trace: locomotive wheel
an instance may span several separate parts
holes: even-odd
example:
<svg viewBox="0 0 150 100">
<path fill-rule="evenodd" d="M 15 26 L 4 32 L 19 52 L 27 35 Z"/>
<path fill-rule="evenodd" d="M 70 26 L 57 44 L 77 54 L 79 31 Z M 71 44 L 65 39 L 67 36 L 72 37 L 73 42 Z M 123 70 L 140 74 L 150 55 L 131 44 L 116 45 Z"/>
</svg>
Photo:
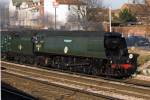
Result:
<svg viewBox="0 0 150 100">
<path fill-rule="evenodd" d="M 48 62 L 48 58 L 40 56 L 39 56 L 37 57 L 36 57 L 35 61 L 35 65 L 46 66 L 47 66 Z"/>
<path fill-rule="evenodd" d="M 24 56 L 20 56 L 20 63 L 24 64 L 25 62 L 26 64 L 26 57 Z"/>
<path fill-rule="evenodd" d="M 20 59 L 18 55 L 17 54 L 14 58 L 15 61 L 19 63 L 20 61 Z"/>
<path fill-rule="evenodd" d="M 91 73 L 93 75 L 98 75 L 98 73 L 99 73 L 97 68 L 93 67 Z"/>
<path fill-rule="evenodd" d="M 34 57 L 27 57 L 27 63 L 30 64 L 34 64 Z"/>
<path fill-rule="evenodd" d="M 1 59 L 4 60 L 8 57 L 7 56 L 6 54 L 1 54 Z"/>
</svg>

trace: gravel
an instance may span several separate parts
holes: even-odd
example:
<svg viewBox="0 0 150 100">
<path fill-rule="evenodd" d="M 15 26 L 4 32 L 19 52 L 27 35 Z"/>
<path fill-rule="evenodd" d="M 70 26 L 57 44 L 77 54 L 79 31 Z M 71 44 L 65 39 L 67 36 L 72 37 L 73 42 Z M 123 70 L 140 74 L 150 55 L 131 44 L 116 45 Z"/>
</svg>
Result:
<svg viewBox="0 0 150 100">
<path fill-rule="evenodd" d="M 37 80 L 41 80 L 45 82 L 56 84 L 63 86 L 70 87 L 71 88 L 75 88 L 80 90 L 84 90 L 85 91 L 94 93 L 99 94 L 100 94 L 113 97 L 126 100 L 132 99 L 130 100 L 145 100 L 143 98 L 139 98 L 138 96 L 138 98 L 133 96 L 125 95 L 117 93 L 115 93 L 112 91 L 106 91 L 100 90 L 90 87 L 88 88 L 83 86 L 71 84 L 67 84 L 58 82 L 54 81 L 56 82 L 50 80 L 44 79 L 33 77 L 30 76 L 30 78 L 36 79 Z M 13 82 L 14 83 L 17 82 L 19 80 L 17 80 L 15 81 L 15 79 L 13 80 L 12 78 L 10 78 L 14 81 L 16 82 Z M 19 74 L 22 76 L 26 76 L 27 75 L 23 75 Z M 28 85 L 29 87 L 29 84 Z"/>
<path fill-rule="evenodd" d="M 133 78 L 146 81 L 149 81 L 150 83 L 150 76 L 141 75 L 137 75 L 137 76 Z"/>
</svg>

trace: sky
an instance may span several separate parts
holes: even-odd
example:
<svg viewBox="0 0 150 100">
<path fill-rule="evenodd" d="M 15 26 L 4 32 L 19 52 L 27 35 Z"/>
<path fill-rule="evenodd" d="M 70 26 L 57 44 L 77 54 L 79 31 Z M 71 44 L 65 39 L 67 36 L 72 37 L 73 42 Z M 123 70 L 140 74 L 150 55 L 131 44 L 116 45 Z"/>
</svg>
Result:
<svg viewBox="0 0 150 100">
<path fill-rule="evenodd" d="M 56 10 L 57 14 L 56 12 L 57 20 L 62 21 L 63 20 L 65 22 L 67 18 L 67 16 L 66 16 L 68 12 L 68 6 L 66 5 L 60 5 L 56 7 Z M 55 9 L 52 2 L 54 1 L 52 0 L 45 0 L 44 5 L 44 9 L 45 7 L 44 11 L 49 13 L 53 15 L 53 17 L 55 13 Z M 45 12 L 45 14 L 46 14 L 46 13 Z"/>
<path fill-rule="evenodd" d="M 102 0 L 105 2 L 106 6 L 107 6 L 111 5 L 113 9 L 118 9 L 116 8 L 122 7 L 120 6 L 128 1 L 129 0 Z M 0 0 L 0 4 L 4 3 L 5 2 L 7 3 L 11 0 Z M 44 0 L 47 1 L 49 0 Z"/>
<path fill-rule="evenodd" d="M 66 18 L 67 20 L 66 16 L 67 18 L 66 14 L 68 13 L 68 6 L 66 5 L 60 5 L 56 8 L 57 10 L 57 20 L 63 21 L 62 20 L 65 22 Z M 123 4 L 128 2 L 128 0 L 103 0 L 105 5 L 105 7 L 107 7 L 111 6 L 113 8 L 111 9 L 116 9 L 121 7 Z M 48 12 L 52 14 L 53 16 L 55 11 L 55 10 L 53 6 L 52 1 L 55 1 L 53 0 L 45 0 L 44 5 L 45 3 L 44 7 L 45 5 L 45 12 Z M 0 0 L 0 5 L 4 5 L 3 4 L 6 6 L 9 5 L 9 1 L 11 0 Z"/>
<path fill-rule="evenodd" d="M 128 2 L 128 0 L 104 0 L 106 6 L 110 6 L 114 9 L 120 8 L 123 4 Z"/>
<path fill-rule="evenodd" d="M 56 14 L 57 16 L 57 20 L 63 21 L 62 20 L 65 22 L 66 18 L 67 20 L 66 16 L 67 18 L 66 14 L 68 13 L 68 6 L 66 5 L 60 5 L 56 8 L 57 12 Z M 121 7 L 122 5 L 128 1 L 129 0 L 104 0 L 104 5 L 105 3 L 106 7 L 110 6 L 113 8 L 111 9 L 116 9 Z M 55 0 L 45 0 L 44 4 L 45 10 L 45 12 L 48 12 L 52 14 L 53 16 L 55 12 L 55 7 L 54 9 L 53 4 L 52 2 Z"/>
</svg>

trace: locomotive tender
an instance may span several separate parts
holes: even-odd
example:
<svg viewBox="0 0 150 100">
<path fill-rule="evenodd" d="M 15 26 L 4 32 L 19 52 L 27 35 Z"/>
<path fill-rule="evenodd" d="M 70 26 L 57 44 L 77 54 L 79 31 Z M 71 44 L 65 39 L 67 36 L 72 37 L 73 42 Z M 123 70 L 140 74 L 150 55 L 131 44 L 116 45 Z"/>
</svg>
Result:
<svg viewBox="0 0 150 100">
<path fill-rule="evenodd" d="M 125 38 L 122 37 L 120 33 L 112 32 L 98 32 L 76 31 L 57 31 L 35 30 L 21 30 L 19 31 L 2 31 L 1 34 L 1 39 L 2 41 L 1 46 L 2 54 L 2 58 L 12 60 L 14 60 L 21 63 L 27 63 L 39 65 L 54 68 L 76 72 L 86 73 L 87 74 L 100 75 L 114 77 L 126 77 L 130 76 L 135 73 L 135 72 L 137 68 L 137 55 L 135 54 L 129 54 L 128 52 L 126 43 Z"/>
</svg>

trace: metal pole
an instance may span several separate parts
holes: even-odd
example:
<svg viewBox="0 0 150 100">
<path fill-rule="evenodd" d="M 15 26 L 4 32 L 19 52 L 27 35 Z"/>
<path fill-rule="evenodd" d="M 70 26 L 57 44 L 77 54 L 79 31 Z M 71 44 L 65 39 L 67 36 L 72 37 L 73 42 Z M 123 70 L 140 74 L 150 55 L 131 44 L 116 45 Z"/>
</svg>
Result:
<svg viewBox="0 0 150 100">
<path fill-rule="evenodd" d="M 49 27 L 49 22 L 48 13 L 47 16 L 47 22 L 45 22 L 47 27 Z"/>
<path fill-rule="evenodd" d="M 111 21 L 112 21 L 111 18 L 111 7 L 109 7 L 109 22 L 110 28 L 110 32 L 112 32 Z"/>
<path fill-rule="evenodd" d="M 80 26 L 79 25 L 80 21 L 79 16 L 79 12 L 78 14 L 78 32 L 80 30 Z"/>
<path fill-rule="evenodd" d="M 77 10 L 78 15 L 78 32 L 80 29 L 80 24 L 79 26 L 80 22 L 80 18 L 79 17 L 80 17 L 79 13 L 80 11 L 80 7 L 79 0 L 77 1 L 78 3 L 78 12 Z"/>
<path fill-rule="evenodd" d="M 55 9 L 55 31 L 57 29 L 57 25 L 56 18 L 57 17 L 56 14 L 56 10 L 59 4 L 56 2 L 56 0 L 53 2 L 53 5 Z"/>
<path fill-rule="evenodd" d="M 56 29 L 56 6 L 55 8 L 55 31 Z"/>
</svg>

